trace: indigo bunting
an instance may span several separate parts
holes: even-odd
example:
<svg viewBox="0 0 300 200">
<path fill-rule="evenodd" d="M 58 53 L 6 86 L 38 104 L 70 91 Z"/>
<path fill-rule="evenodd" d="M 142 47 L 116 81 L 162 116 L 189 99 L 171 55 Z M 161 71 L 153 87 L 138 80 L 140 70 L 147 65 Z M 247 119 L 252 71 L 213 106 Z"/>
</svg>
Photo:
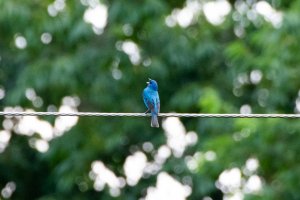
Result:
<svg viewBox="0 0 300 200">
<path fill-rule="evenodd" d="M 158 118 L 158 114 L 160 110 L 160 103 L 158 91 L 158 86 L 156 81 L 149 78 L 149 82 L 147 82 L 147 86 L 143 91 L 143 100 L 147 108 L 147 110 L 145 113 L 151 112 L 151 127 L 159 127 Z"/>
</svg>

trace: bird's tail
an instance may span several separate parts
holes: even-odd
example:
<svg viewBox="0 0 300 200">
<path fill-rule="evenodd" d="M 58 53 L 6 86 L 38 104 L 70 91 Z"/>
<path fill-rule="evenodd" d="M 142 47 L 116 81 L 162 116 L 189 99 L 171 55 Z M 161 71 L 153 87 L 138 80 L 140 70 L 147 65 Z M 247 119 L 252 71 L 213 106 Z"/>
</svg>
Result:
<svg viewBox="0 0 300 200">
<path fill-rule="evenodd" d="M 158 118 L 156 114 L 152 114 L 151 119 L 151 127 L 155 127 L 158 128 L 159 126 Z"/>
</svg>

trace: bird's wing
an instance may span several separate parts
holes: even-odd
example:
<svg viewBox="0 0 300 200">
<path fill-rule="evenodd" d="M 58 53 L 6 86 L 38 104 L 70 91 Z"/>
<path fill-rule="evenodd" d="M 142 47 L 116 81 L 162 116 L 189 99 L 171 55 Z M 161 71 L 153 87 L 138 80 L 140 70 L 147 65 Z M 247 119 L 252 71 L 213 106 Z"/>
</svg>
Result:
<svg viewBox="0 0 300 200">
<path fill-rule="evenodd" d="M 159 114 L 160 111 L 160 101 L 159 96 L 157 91 L 157 96 L 156 100 L 155 104 L 156 102 L 156 107 Z"/>
<path fill-rule="evenodd" d="M 148 92 L 145 90 L 144 89 L 143 95 L 143 99 L 145 104 L 148 109 L 153 110 L 154 106 L 154 104 L 152 100 L 151 102 L 152 99 Z"/>
<path fill-rule="evenodd" d="M 152 109 L 153 109 L 155 104 L 154 103 L 153 98 L 149 97 L 151 98 L 147 98 L 146 100 L 147 104 L 151 110 Z"/>
<path fill-rule="evenodd" d="M 161 102 L 157 101 L 157 106 L 158 114 L 160 111 L 160 103 Z"/>
<path fill-rule="evenodd" d="M 152 99 L 146 99 L 146 104 L 148 108 L 148 110 L 149 108 L 151 112 L 154 111 L 154 105 L 153 101 L 150 100 Z"/>
</svg>

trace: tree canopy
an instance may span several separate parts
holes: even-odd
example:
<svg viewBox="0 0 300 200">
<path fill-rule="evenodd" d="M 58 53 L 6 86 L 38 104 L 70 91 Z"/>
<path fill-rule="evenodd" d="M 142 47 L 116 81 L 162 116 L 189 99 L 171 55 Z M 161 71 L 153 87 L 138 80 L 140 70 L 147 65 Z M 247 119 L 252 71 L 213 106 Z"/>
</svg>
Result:
<svg viewBox="0 0 300 200">
<path fill-rule="evenodd" d="M 300 24 L 300 1 L 270 0 L 266 1 L 248 0 L 225 1 L 194 0 L 180 1 L 171 0 L 119 1 L 82 0 L 78 1 L 54 0 L 37 1 L 27 0 L 0 1 L 0 106 L 3 111 L 122 112 L 146 112 L 141 95 L 149 77 L 158 81 L 162 112 L 206 113 L 300 113 L 300 56 L 299 36 Z M 298 119 L 264 119 L 160 118 L 161 129 L 150 128 L 150 118 L 106 117 L 9 117 L 1 116 L 0 139 L 0 199 L 96 199 L 149 200 L 165 198 L 164 194 L 178 194 L 172 199 L 245 199 L 249 200 L 262 199 L 300 199 L 300 177 L 299 152 L 300 124 Z"/>
</svg>

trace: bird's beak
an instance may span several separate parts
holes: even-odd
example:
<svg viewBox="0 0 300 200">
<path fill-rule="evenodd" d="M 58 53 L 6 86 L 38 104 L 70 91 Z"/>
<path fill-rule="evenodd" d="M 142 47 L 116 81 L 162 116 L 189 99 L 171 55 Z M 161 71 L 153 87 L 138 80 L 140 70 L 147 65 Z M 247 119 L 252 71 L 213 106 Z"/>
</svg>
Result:
<svg viewBox="0 0 300 200">
<path fill-rule="evenodd" d="M 149 82 L 145 82 L 147 83 L 148 86 L 149 84 L 151 80 L 152 79 L 148 78 Z"/>
</svg>

